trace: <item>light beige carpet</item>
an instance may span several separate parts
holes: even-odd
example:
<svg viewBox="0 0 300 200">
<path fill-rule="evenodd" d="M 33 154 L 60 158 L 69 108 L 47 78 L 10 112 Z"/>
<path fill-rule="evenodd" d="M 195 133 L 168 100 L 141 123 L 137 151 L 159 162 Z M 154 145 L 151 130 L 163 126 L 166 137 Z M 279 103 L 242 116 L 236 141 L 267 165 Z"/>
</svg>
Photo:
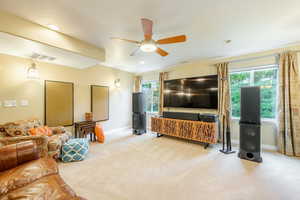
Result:
<svg viewBox="0 0 300 200">
<path fill-rule="evenodd" d="M 182 140 L 166 137 L 156 138 L 154 134 L 148 134 L 140 136 L 134 136 L 129 131 L 113 133 L 107 136 L 105 144 L 92 144 L 89 155 L 85 161 L 74 163 L 59 163 L 60 172 L 67 183 L 80 195 L 90 200 L 204 200 L 300 200 L 300 159 L 287 157 L 277 153 L 267 152 L 262 153 L 264 163 L 260 164 L 238 159 L 237 154 L 227 155 L 218 152 L 219 146 L 214 146 L 206 150 L 201 145 Z"/>
</svg>

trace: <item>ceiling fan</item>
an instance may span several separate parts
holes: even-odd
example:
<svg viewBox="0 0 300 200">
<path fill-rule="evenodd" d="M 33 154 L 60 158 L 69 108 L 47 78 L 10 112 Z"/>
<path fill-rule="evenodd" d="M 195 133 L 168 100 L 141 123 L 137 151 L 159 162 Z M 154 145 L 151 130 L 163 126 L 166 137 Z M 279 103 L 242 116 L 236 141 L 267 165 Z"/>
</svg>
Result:
<svg viewBox="0 0 300 200">
<path fill-rule="evenodd" d="M 152 39 L 152 31 L 153 23 L 150 19 L 142 18 L 141 21 L 143 29 L 144 35 L 144 40 L 142 41 L 129 40 L 127 39 L 113 37 L 112 39 L 124 41 L 137 44 L 139 46 L 138 47 L 134 52 L 129 55 L 133 56 L 139 50 L 143 51 L 144 52 L 155 52 L 162 56 L 167 56 L 169 52 L 167 52 L 162 49 L 158 47 L 158 45 L 171 44 L 173 43 L 184 42 L 186 41 L 186 37 L 185 35 L 181 35 L 162 39 L 160 39 L 156 41 Z"/>
</svg>

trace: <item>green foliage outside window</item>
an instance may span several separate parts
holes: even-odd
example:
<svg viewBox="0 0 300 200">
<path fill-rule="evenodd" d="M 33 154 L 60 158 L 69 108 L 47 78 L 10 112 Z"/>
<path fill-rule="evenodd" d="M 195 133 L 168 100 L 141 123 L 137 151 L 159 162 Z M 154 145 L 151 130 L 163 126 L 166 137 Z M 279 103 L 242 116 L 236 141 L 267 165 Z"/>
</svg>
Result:
<svg viewBox="0 0 300 200">
<path fill-rule="evenodd" d="M 240 88 L 247 86 L 261 86 L 261 114 L 262 118 L 276 118 L 276 108 L 277 86 L 277 69 L 273 68 L 269 69 L 259 70 L 255 70 L 239 72 L 235 72 L 230 74 L 231 97 L 232 115 L 234 117 L 240 117 Z"/>
<path fill-rule="evenodd" d="M 240 89 L 241 87 L 250 86 L 250 73 L 248 72 L 243 72 L 241 73 L 235 73 L 230 75 L 231 96 L 232 117 L 240 117 Z"/>
<path fill-rule="evenodd" d="M 142 90 L 145 95 L 146 101 L 146 111 L 149 112 L 153 113 L 154 112 L 158 112 L 159 106 L 159 83 L 156 81 L 151 81 L 147 82 L 144 82 L 142 85 Z"/>
</svg>

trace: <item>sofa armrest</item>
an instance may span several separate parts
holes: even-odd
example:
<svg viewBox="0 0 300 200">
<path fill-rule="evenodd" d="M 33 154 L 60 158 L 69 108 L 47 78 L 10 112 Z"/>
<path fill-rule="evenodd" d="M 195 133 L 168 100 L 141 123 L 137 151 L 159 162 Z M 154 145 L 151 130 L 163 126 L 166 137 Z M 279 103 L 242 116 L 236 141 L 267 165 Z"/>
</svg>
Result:
<svg viewBox="0 0 300 200">
<path fill-rule="evenodd" d="M 2 146 L 0 149 L 0 171 L 4 171 L 13 168 L 26 162 L 39 159 L 39 152 L 38 152 L 36 144 L 32 141 L 26 141 L 18 143 Z"/>
<path fill-rule="evenodd" d="M 11 145 L 9 144 L 14 144 L 25 141 L 32 141 L 36 144 L 38 152 L 40 157 L 46 157 L 48 154 L 48 140 L 47 136 L 21 136 L 19 137 L 10 137 L 0 138 L 0 147 L 2 146 Z"/>
</svg>

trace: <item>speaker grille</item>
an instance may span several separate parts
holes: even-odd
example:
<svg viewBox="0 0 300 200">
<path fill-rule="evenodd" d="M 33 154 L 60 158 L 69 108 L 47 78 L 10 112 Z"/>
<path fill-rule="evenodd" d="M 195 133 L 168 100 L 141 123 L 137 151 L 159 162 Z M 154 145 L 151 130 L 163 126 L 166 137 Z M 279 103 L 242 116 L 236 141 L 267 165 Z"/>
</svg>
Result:
<svg viewBox="0 0 300 200">
<path fill-rule="evenodd" d="M 260 152 L 261 146 L 260 125 L 244 124 L 240 124 L 240 149 L 241 149 L 247 152 Z"/>
<path fill-rule="evenodd" d="M 260 87 L 244 87 L 242 88 L 241 89 L 241 119 L 240 119 L 242 123 L 250 123 L 259 124 L 260 122 Z"/>
<path fill-rule="evenodd" d="M 145 101 L 143 93 L 133 93 L 133 99 L 132 97 L 133 103 L 133 112 L 136 113 L 141 113 L 145 112 Z"/>
<path fill-rule="evenodd" d="M 144 129 L 142 130 L 146 129 L 146 115 L 142 113 L 133 113 L 133 120 L 132 118 L 133 122 L 132 120 L 133 124 L 133 129 Z"/>
<path fill-rule="evenodd" d="M 166 118 L 179 119 L 183 120 L 187 120 L 198 121 L 199 119 L 199 114 L 197 113 L 191 113 L 175 112 L 163 112 L 163 117 Z"/>
</svg>

